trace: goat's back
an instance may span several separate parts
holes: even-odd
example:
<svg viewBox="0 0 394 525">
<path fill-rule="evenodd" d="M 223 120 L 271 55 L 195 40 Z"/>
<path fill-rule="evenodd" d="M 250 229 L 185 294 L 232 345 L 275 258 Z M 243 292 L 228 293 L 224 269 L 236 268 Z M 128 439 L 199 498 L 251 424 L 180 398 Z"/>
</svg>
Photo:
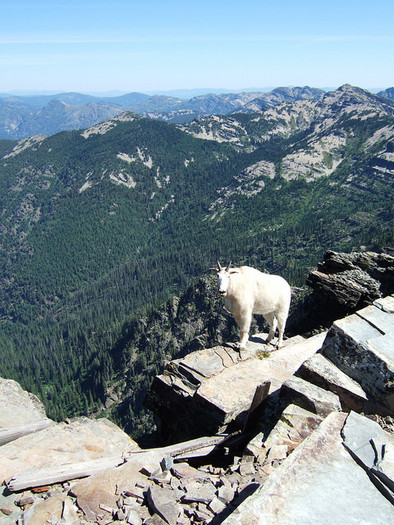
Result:
<svg viewBox="0 0 394 525">
<path fill-rule="evenodd" d="M 237 295 L 239 301 L 250 304 L 253 309 L 253 313 L 262 314 L 273 312 L 286 312 L 289 308 L 291 296 L 291 291 L 290 286 L 284 278 L 280 276 L 264 273 L 254 268 L 245 266 L 235 269 L 240 273 L 235 273 L 231 275 L 232 292 Z"/>
</svg>

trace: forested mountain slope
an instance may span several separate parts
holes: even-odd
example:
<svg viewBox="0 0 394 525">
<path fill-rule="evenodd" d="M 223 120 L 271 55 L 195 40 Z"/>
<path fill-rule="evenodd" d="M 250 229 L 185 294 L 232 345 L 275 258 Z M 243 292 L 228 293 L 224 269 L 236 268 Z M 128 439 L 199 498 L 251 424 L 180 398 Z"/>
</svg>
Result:
<svg viewBox="0 0 394 525">
<path fill-rule="evenodd" d="M 59 418 L 100 408 L 117 371 L 120 351 L 138 327 L 137 319 L 212 267 L 217 258 L 281 273 L 294 284 L 303 285 L 309 267 L 314 266 L 325 249 L 378 249 L 393 242 L 394 106 L 388 100 L 351 86 L 344 86 L 316 101 L 307 100 L 284 104 L 255 113 L 205 117 L 183 126 L 147 119 L 129 112 L 82 131 L 63 132 L 47 138 L 38 136 L 20 141 L 0 141 L 1 267 L 0 306 L 0 375 L 17 379 L 27 389 L 41 395 L 52 417 Z M 139 400 L 150 379 L 144 368 L 161 366 L 163 355 L 156 337 L 153 347 L 142 338 L 137 345 L 135 373 L 135 398 Z M 166 346 L 166 353 L 179 351 L 176 344 Z"/>
</svg>

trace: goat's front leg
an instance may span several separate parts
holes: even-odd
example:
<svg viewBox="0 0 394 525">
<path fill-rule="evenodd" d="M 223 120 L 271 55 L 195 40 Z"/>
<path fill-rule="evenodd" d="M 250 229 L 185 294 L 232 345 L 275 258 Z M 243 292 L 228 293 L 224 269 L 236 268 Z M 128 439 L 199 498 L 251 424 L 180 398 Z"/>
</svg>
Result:
<svg viewBox="0 0 394 525">
<path fill-rule="evenodd" d="M 240 328 L 240 338 L 239 347 L 242 348 L 246 348 L 246 345 L 249 338 L 250 324 L 251 326 L 252 316 L 252 312 L 247 311 L 249 312 L 244 312 L 243 315 L 239 316 L 239 320 L 237 320 L 237 322 Z"/>
</svg>

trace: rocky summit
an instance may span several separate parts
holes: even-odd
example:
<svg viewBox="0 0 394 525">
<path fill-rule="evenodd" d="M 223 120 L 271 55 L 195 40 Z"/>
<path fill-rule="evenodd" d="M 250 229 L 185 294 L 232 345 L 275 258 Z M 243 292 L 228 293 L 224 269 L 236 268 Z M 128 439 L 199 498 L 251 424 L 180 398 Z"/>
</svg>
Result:
<svg viewBox="0 0 394 525">
<path fill-rule="evenodd" d="M 289 337 L 279 350 L 265 342 L 266 333 L 255 333 L 241 353 L 232 342 L 195 351 L 169 362 L 153 382 L 145 403 L 156 415 L 161 435 L 160 447 L 142 449 L 119 428 L 106 419 L 77 418 L 57 423 L 47 418 L 40 401 L 11 380 L 0 380 L 0 510 L 0 524 L 76 524 L 184 525 L 191 524 L 264 525 L 347 524 L 351 523 L 386 524 L 394 520 L 394 294 L 387 292 L 392 257 L 373 254 L 342 254 L 328 252 L 318 270 L 322 275 L 312 294 L 313 298 L 301 303 L 304 310 L 317 307 L 321 282 L 321 297 L 326 296 L 329 274 L 334 287 L 343 271 L 341 283 L 349 287 L 349 297 L 355 297 L 361 281 L 368 282 L 377 295 L 360 294 L 358 301 L 350 301 L 347 313 L 331 322 L 330 326 Z M 336 299 L 344 307 L 342 284 Z M 328 299 L 333 309 L 336 295 L 332 291 Z M 373 273 L 374 287 L 365 276 Z"/>
</svg>

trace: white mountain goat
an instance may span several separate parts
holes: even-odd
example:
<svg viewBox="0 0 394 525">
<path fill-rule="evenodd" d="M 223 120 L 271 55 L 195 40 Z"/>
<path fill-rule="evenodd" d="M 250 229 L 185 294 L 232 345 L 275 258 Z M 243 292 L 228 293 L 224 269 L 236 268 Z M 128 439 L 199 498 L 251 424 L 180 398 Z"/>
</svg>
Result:
<svg viewBox="0 0 394 525">
<path fill-rule="evenodd" d="M 277 326 L 279 331 L 277 345 L 277 349 L 281 346 L 291 300 L 291 288 L 285 279 L 280 276 L 263 273 L 256 269 L 246 266 L 230 269 L 230 264 L 225 269 L 217 262 L 217 282 L 219 293 L 224 299 L 224 305 L 226 310 L 233 315 L 240 329 L 240 338 L 239 347 L 244 349 L 249 337 L 249 332 L 253 314 L 262 314 L 270 326 L 269 334 L 266 343 L 270 342 L 274 337 Z"/>
</svg>

